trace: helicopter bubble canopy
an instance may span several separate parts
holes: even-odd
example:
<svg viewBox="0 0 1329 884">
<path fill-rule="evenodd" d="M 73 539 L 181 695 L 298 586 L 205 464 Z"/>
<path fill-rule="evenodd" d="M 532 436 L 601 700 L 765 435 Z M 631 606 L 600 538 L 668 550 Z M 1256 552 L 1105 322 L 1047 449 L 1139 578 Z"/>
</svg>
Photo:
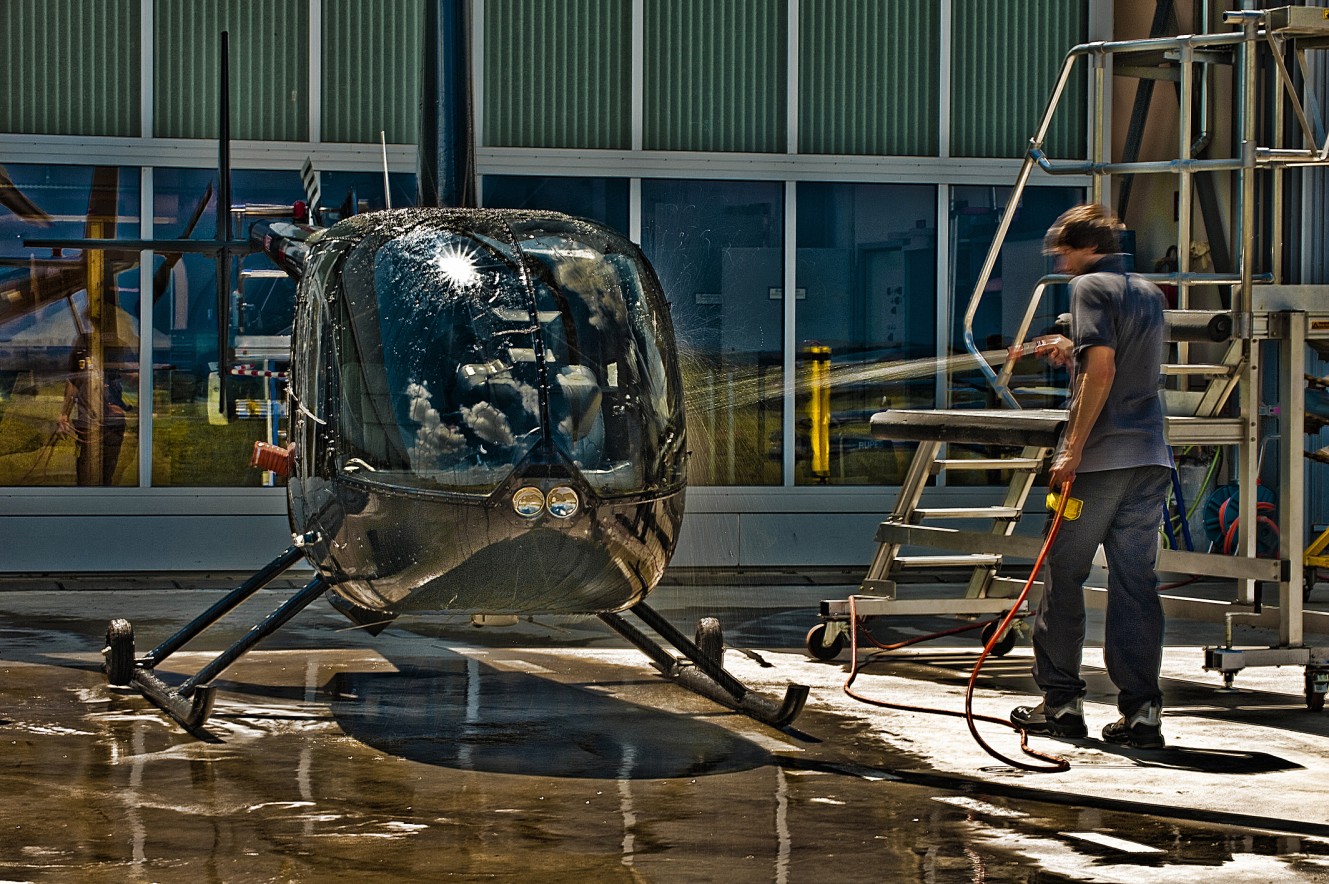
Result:
<svg viewBox="0 0 1329 884">
<path fill-rule="evenodd" d="M 605 498 L 678 489 L 683 484 L 683 414 L 665 301 L 654 274 L 633 244 L 603 227 L 552 213 L 420 210 L 358 216 L 330 229 L 326 246 L 305 277 L 306 299 L 321 303 L 301 314 L 327 328 L 302 335 L 297 322 L 296 357 L 323 364 L 336 381 L 325 392 L 335 413 L 334 455 L 340 475 L 392 486 L 488 496 L 527 464 L 572 466 L 591 492 Z"/>
</svg>

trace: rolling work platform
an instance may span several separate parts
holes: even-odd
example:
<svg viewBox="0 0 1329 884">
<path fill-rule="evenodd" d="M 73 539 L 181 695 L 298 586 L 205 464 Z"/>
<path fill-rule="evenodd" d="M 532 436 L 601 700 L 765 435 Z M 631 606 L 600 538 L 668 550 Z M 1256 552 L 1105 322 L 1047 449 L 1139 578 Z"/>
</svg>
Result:
<svg viewBox="0 0 1329 884">
<path fill-rule="evenodd" d="M 1163 549 L 1157 569 L 1233 583 L 1230 602 L 1163 596 L 1168 613 L 1208 611 L 1207 619 L 1228 624 L 1223 644 L 1205 650 L 1204 669 L 1220 671 L 1228 685 L 1245 666 L 1304 665 L 1307 706 L 1319 711 L 1329 688 L 1329 648 L 1304 644 L 1303 569 L 1305 564 L 1304 453 L 1299 443 L 1306 423 L 1304 387 L 1310 351 L 1329 352 L 1329 286 L 1289 285 L 1283 279 L 1284 202 L 1293 190 L 1290 170 L 1329 166 L 1325 97 L 1315 95 L 1308 53 L 1329 48 L 1329 7 L 1285 7 L 1226 13 L 1227 32 L 1081 44 L 1068 53 L 971 294 L 964 320 L 965 342 L 1001 408 L 885 411 L 872 417 L 873 437 L 919 443 L 893 508 L 876 532 L 877 553 L 855 598 L 822 602 L 821 621 L 808 634 L 807 651 L 818 659 L 832 659 L 844 648 L 854 612 L 861 623 L 876 617 L 934 615 L 973 618 L 1007 613 L 1024 582 L 999 577 L 1001 564 L 1036 558 L 1042 537 L 1016 531 L 1046 455 L 1053 449 L 1067 415 L 1063 410 L 1025 408 L 1011 382 L 1013 361 L 992 365 L 975 344 L 974 320 L 1031 174 L 1090 176 L 1090 200 L 1106 204 L 1114 182 L 1124 203 L 1134 175 L 1169 175 L 1175 178 L 1178 204 L 1175 271 L 1137 275 L 1177 290 L 1177 310 L 1166 311 L 1167 326 L 1177 359 L 1163 368 L 1167 440 L 1171 446 L 1225 447 L 1235 452 L 1233 481 L 1239 486 L 1236 555 Z M 1113 75 L 1174 82 L 1178 96 L 1176 152 L 1171 160 L 1136 160 L 1143 115 L 1137 111 L 1122 162 L 1108 160 L 1113 109 L 1107 84 Z M 1053 161 L 1043 144 L 1079 65 L 1087 65 L 1091 97 L 1088 160 Z M 1003 499 L 995 507 L 930 507 L 926 492 L 933 477 L 962 469 L 1001 470 L 1007 481 Z M 1262 441 L 1281 437 L 1278 458 L 1278 557 L 1257 557 L 1259 452 Z M 905 569 L 965 568 L 971 573 L 962 597 L 897 598 L 896 579 Z M 1270 648 L 1237 648 L 1231 643 L 1233 619 L 1256 614 L 1276 586 L 1280 643 Z M 1217 248 L 1233 255 L 1236 269 L 1192 270 L 1192 226 L 1198 212 Z M 1046 290 L 1070 279 L 1054 273 L 1037 281 L 1017 328 L 1000 330 L 1017 347 L 1027 339 Z M 1209 115 L 1219 99 L 1235 105 L 1232 157 L 1215 157 Z M 952 442 L 999 447 L 1007 456 L 969 460 L 945 456 Z M 1236 204 L 1230 236 L 1214 208 L 1216 187 L 1228 186 Z M 1277 378 L 1279 409 L 1265 409 L 1260 401 L 1263 380 Z M 941 519 L 985 520 L 985 530 L 961 530 L 934 524 Z M 1028 514 L 1043 524 L 1041 492 Z M 1009 650 L 1013 635 L 996 640 L 993 653 Z M 1230 83 L 1214 74 L 1229 67 Z"/>
</svg>

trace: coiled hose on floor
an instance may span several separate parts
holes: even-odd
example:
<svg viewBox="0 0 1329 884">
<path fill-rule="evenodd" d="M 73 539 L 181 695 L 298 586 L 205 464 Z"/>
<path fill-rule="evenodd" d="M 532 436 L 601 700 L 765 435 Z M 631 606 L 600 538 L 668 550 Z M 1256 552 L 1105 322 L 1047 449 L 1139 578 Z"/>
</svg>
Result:
<svg viewBox="0 0 1329 884">
<path fill-rule="evenodd" d="M 1060 495 L 1057 508 L 1029 577 L 1018 596 L 987 641 L 971 671 L 967 684 L 964 712 L 935 708 L 893 703 L 867 697 L 852 690 L 852 686 L 861 668 L 858 659 L 858 620 L 856 612 L 856 597 L 850 596 L 851 671 L 844 685 L 846 695 L 869 705 L 905 711 L 964 717 L 973 738 L 991 756 L 1018 769 L 1033 772 L 1062 772 L 1069 769 L 1070 763 L 1066 758 L 1032 749 L 1028 744 L 1028 732 L 1009 720 L 974 713 L 972 709 L 973 694 L 977 679 L 984 663 L 1027 597 L 1059 530 L 1070 495 L 1070 484 L 1066 483 Z M 1046 763 L 1036 764 L 1010 758 L 994 749 L 977 730 L 976 720 L 1005 726 L 1020 732 L 1020 748 L 1027 755 Z M 892 649 L 978 627 L 984 624 L 971 624 L 963 627 L 910 640 L 893 645 L 878 645 L 879 649 Z"/>
</svg>

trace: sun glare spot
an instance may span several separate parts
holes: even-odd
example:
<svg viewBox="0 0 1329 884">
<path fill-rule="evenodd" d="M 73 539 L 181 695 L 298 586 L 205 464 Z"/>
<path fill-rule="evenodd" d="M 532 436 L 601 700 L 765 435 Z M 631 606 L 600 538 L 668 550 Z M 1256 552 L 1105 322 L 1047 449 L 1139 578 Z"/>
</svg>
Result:
<svg viewBox="0 0 1329 884">
<path fill-rule="evenodd" d="M 445 279 L 457 288 L 464 288 L 477 284 L 479 280 L 479 275 L 473 255 L 468 251 L 453 245 L 444 247 L 434 259 L 434 264 Z"/>
</svg>

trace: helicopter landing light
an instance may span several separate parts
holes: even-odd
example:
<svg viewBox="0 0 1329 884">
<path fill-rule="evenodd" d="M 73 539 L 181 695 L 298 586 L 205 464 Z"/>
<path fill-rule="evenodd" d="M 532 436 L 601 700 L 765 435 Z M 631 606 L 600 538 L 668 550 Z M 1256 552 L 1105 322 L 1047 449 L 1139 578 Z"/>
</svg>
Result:
<svg viewBox="0 0 1329 884">
<path fill-rule="evenodd" d="M 534 518 L 542 512 L 545 506 L 545 496 L 539 489 L 532 486 L 526 486 L 514 493 L 512 501 L 514 509 L 518 514 L 526 518 Z"/>
<path fill-rule="evenodd" d="M 546 496 L 545 504 L 549 512 L 554 516 L 560 518 L 568 518 L 574 515 L 579 509 L 579 499 L 575 490 L 567 486 L 559 486 L 550 490 Z"/>
</svg>

